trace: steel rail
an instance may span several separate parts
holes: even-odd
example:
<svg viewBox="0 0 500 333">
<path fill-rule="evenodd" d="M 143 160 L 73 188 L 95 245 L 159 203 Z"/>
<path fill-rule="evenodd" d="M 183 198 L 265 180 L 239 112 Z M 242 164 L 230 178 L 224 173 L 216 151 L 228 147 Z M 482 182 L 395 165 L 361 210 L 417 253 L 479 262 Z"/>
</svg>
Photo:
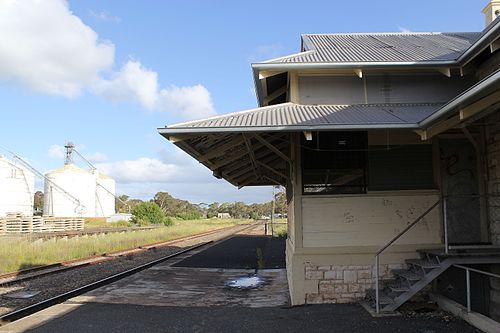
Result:
<svg viewBox="0 0 500 333">
<path fill-rule="evenodd" d="M 152 261 L 116 274 L 86 285 L 37 303 L 0 316 L 0 324 L 4 324 L 21 318 L 42 310 L 56 304 L 61 303 L 71 298 L 119 280 L 134 274 L 170 259 L 193 250 L 204 246 L 213 242 L 214 241 L 209 241 L 188 248 L 175 253 Z"/>
</svg>

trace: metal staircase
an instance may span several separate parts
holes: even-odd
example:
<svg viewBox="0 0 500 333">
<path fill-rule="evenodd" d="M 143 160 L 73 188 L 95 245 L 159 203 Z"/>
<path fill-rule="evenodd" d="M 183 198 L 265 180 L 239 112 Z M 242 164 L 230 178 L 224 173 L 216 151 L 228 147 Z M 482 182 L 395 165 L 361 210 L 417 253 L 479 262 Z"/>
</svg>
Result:
<svg viewBox="0 0 500 333">
<path fill-rule="evenodd" d="M 385 280 L 380 280 L 379 291 L 379 312 L 389 312 L 394 311 L 429 284 L 437 277 L 447 270 L 450 266 L 458 264 L 479 264 L 500 263 L 500 255 L 498 251 L 474 251 L 450 253 L 445 253 L 440 250 L 419 250 L 420 255 L 420 259 L 406 259 L 407 269 L 390 270 L 394 278 Z M 372 302 L 372 306 L 376 309 L 376 289 L 368 291 L 367 296 Z"/>
</svg>

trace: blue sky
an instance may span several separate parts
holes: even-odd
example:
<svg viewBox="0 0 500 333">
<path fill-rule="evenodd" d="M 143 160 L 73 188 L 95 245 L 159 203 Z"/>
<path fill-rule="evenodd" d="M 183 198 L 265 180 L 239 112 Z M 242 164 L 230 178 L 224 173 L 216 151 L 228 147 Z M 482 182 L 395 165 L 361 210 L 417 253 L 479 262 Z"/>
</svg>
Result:
<svg viewBox="0 0 500 333">
<path fill-rule="evenodd" d="M 0 3 L 0 108 L 1 120 L 0 143 L 29 160 L 35 167 L 44 172 L 62 165 L 61 147 L 67 139 L 75 142 L 79 151 L 117 180 L 117 192 L 146 200 L 161 190 L 194 202 L 233 201 L 260 202 L 270 200 L 270 188 L 251 188 L 239 190 L 211 176 L 210 172 L 157 134 L 156 128 L 183 120 L 247 109 L 256 106 L 250 63 L 298 52 L 301 33 L 417 31 L 478 31 L 483 29 L 484 19 L 481 11 L 488 0 L 354 1 L 179 1 L 81 0 L 77 1 L 49 0 L 5 0 Z"/>
</svg>

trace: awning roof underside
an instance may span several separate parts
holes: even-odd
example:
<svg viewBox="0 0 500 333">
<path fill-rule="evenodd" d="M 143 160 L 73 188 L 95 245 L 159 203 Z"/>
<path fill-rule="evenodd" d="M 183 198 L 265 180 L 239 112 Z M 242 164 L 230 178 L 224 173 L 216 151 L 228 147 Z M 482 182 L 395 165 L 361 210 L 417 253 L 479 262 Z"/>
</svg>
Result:
<svg viewBox="0 0 500 333">
<path fill-rule="evenodd" d="M 295 131 L 312 130 L 387 128 L 417 128 L 417 123 L 439 109 L 442 104 L 383 104 L 361 105 L 299 105 L 291 103 L 276 105 L 194 121 L 174 125 L 159 129 L 160 133 L 214 172 L 214 176 L 223 178 L 237 187 L 260 185 L 287 184 L 287 164 L 289 163 L 290 133 Z"/>
</svg>

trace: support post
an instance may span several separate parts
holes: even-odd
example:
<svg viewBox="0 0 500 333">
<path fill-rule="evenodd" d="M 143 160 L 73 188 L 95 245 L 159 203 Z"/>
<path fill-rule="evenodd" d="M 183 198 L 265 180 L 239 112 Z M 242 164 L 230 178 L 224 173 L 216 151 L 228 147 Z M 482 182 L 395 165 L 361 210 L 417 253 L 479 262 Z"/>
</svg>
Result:
<svg viewBox="0 0 500 333">
<path fill-rule="evenodd" d="M 376 313 L 378 314 L 380 311 L 379 292 L 379 255 L 376 255 L 375 260 L 375 285 L 376 301 L 375 299 L 376 305 Z"/>
<path fill-rule="evenodd" d="M 275 186 L 273 186 L 272 189 L 273 189 L 272 192 L 273 197 L 272 200 L 272 204 L 271 221 L 271 236 L 274 237 L 274 224 L 275 206 Z"/>
<path fill-rule="evenodd" d="M 445 250 L 445 254 L 448 254 L 449 247 L 448 240 L 448 234 L 447 215 L 447 198 L 443 196 L 443 222 L 444 234 Z"/>
<path fill-rule="evenodd" d="M 467 312 L 470 313 L 471 311 L 471 303 L 470 286 L 470 270 L 468 269 L 466 269 L 466 280 L 467 298 Z"/>
</svg>

